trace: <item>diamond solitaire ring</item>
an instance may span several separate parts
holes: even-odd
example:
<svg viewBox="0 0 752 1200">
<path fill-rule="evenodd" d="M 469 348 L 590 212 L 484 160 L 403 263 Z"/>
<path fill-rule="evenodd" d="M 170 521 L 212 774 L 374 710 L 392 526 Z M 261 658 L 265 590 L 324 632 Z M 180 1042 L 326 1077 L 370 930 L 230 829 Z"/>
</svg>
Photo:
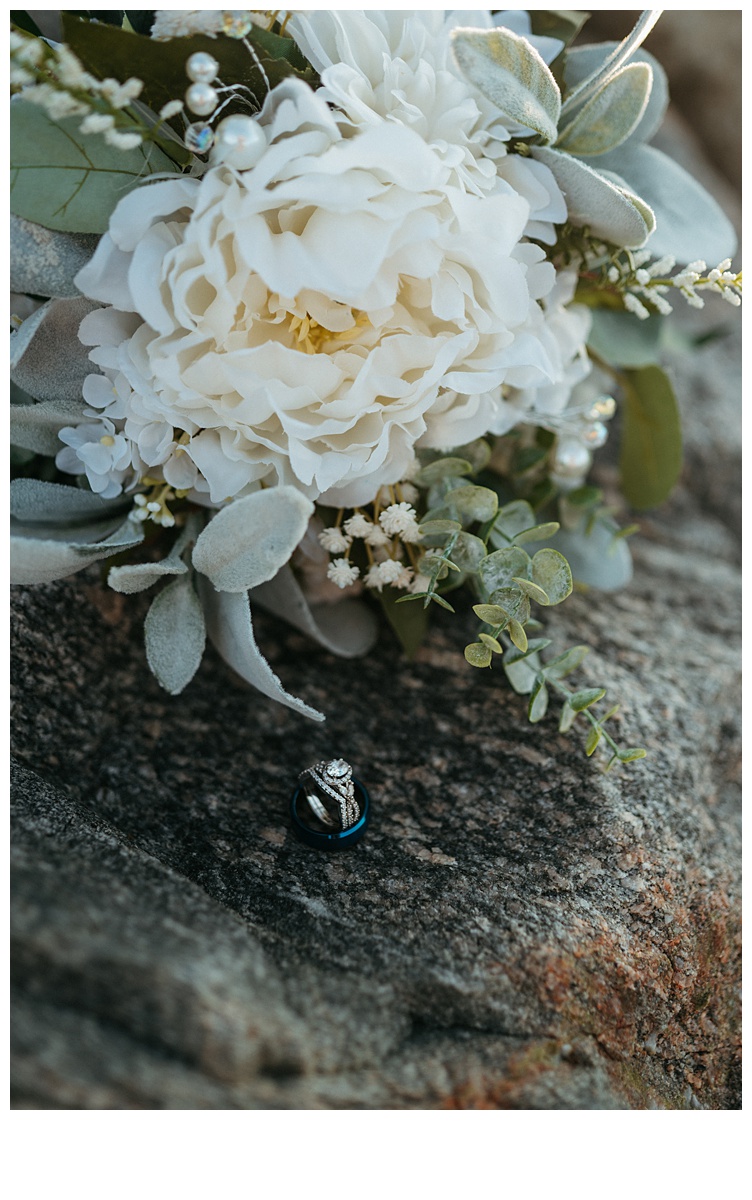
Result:
<svg viewBox="0 0 752 1200">
<path fill-rule="evenodd" d="M 369 798 L 366 789 L 353 775 L 351 765 L 341 758 L 318 762 L 301 773 L 291 803 L 291 817 L 295 831 L 302 840 L 316 848 L 337 849 L 354 844 L 364 833 L 368 818 Z"/>
</svg>

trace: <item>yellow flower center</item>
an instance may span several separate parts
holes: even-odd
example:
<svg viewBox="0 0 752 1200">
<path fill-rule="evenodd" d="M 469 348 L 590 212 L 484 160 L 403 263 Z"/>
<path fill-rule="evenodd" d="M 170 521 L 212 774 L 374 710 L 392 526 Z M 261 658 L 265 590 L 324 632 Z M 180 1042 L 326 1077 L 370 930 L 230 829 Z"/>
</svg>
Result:
<svg viewBox="0 0 752 1200">
<path fill-rule="evenodd" d="M 354 324 L 344 331 L 332 331 L 323 326 L 308 314 L 301 318 L 291 313 L 289 324 L 289 328 L 297 344 L 297 348 L 308 354 L 313 354 L 330 352 L 327 343 L 334 341 L 340 343 L 354 340 L 358 333 L 370 323 L 367 313 L 358 312 Z"/>
</svg>

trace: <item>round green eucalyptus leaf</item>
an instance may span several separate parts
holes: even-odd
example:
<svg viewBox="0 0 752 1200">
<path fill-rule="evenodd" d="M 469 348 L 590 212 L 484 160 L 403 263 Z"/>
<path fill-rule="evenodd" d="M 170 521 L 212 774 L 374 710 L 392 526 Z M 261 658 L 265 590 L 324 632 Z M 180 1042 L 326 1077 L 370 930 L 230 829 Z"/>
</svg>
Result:
<svg viewBox="0 0 752 1200">
<path fill-rule="evenodd" d="M 571 570 L 567 561 L 562 554 L 550 548 L 545 548 L 538 551 L 532 559 L 532 578 L 534 583 L 545 592 L 547 599 L 545 603 L 552 605 L 559 604 L 571 594 L 573 586 Z"/>
<path fill-rule="evenodd" d="M 489 667 L 492 659 L 492 650 L 486 645 L 480 642 L 468 644 L 465 648 L 464 654 L 467 661 L 474 667 L 483 668 Z"/>
</svg>

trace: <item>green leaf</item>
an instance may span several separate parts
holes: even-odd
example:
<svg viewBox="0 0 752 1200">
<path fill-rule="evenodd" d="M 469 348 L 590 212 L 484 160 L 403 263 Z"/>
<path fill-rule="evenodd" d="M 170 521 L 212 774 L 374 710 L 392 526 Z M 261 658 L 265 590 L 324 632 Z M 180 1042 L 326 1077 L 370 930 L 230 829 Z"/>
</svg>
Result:
<svg viewBox="0 0 752 1200">
<path fill-rule="evenodd" d="M 663 371 L 655 365 L 623 373 L 624 390 L 623 419 L 620 453 L 621 485 L 628 503 L 638 509 L 652 508 L 662 503 L 670 493 L 680 474 L 682 465 L 682 447 L 680 417 L 672 385 Z"/>
<path fill-rule="evenodd" d="M 633 747 L 622 750 L 618 752 L 619 761 L 625 763 L 638 760 L 647 757 L 647 752 L 644 748 L 638 747 Z"/>
<path fill-rule="evenodd" d="M 576 10 L 537 10 L 530 10 L 531 31 L 536 35 L 552 37 L 564 42 L 565 47 L 570 45 L 582 28 L 589 16 L 589 12 Z"/>
<path fill-rule="evenodd" d="M 508 588 L 501 588 L 491 594 L 491 604 L 500 606 L 506 613 L 506 619 L 512 619 L 523 625 L 529 622 L 530 616 L 530 599 L 516 585 Z"/>
<path fill-rule="evenodd" d="M 581 712 L 588 708 L 602 698 L 606 693 L 606 689 L 596 688 L 583 689 L 572 694 L 568 699 L 569 706 L 576 712 Z"/>
<path fill-rule="evenodd" d="M 472 484 L 468 484 L 454 489 L 447 493 L 444 503 L 451 510 L 457 512 L 458 517 L 467 522 L 484 522 L 493 518 L 497 512 L 498 504 L 498 495 L 491 489 Z"/>
<path fill-rule="evenodd" d="M 454 547 L 451 552 L 451 558 L 455 565 L 459 567 L 461 571 L 473 574 L 477 572 L 480 562 L 486 557 L 486 545 L 480 538 L 464 531 L 459 533 Z"/>
<path fill-rule="evenodd" d="M 524 544 L 529 542 L 547 540 L 558 532 L 560 526 L 558 522 L 553 521 L 535 525 L 522 531 L 514 536 L 514 540 L 515 544 Z"/>
<path fill-rule="evenodd" d="M 573 505 L 579 508 L 589 508 L 597 505 L 601 502 L 602 496 L 602 490 L 592 485 L 583 485 L 582 487 L 575 489 L 567 494 L 564 499 L 567 505 Z"/>
<path fill-rule="evenodd" d="M 529 639 L 526 651 L 515 648 L 510 648 L 506 651 L 504 660 L 505 664 L 513 665 L 532 655 L 537 655 L 539 651 L 545 648 L 551 644 L 551 640 L 544 638 Z"/>
<path fill-rule="evenodd" d="M 559 723 L 559 730 L 562 734 L 568 732 L 574 723 L 577 713 L 565 702 L 561 711 Z"/>
<path fill-rule="evenodd" d="M 646 108 L 652 83 L 652 69 L 647 62 L 628 64 L 609 79 L 579 111 L 560 134 L 556 143 L 558 148 L 575 155 L 596 156 L 612 150 L 626 140 L 640 121 Z"/>
<path fill-rule="evenodd" d="M 107 230 L 110 216 L 119 200 L 153 172 L 175 172 L 175 164 L 154 144 L 125 151 L 108 145 L 103 137 L 79 134 L 80 117 L 53 122 L 42 107 L 17 97 L 11 104 L 11 180 L 10 207 L 12 213 L 51 229 L 84 233 L 101 233 Z"/>
<path fill-rule="evenodd" d="M 453 52 L 457 63 L 464 76 L 505 114 L 521 125 L 534 130 L 548 143 L 556 140 L 558 120 L 561 108 L 561 95 L 556 80 L 539 53 L 525 38 L 505 29 L 478 30 L 472 29 L 457 29 L 451 35 Z"/>
<path fill-rule="evenodd" d="M 144 628 L 147 660 L 152 671 L 162 686 L 172 695 L 180 693 L 194 676 L 200 664 L 205 644 L 206 632 L 202 607 L 188 577 L 178 577 L 156 596 L 145 619 Z"/>
<path fill-rule="evenodd" d="M 540 602 L 552 605 L 559 604 L 571 594 L 573 586 L 571 570 L 567 561 L 562 554 L 552 548 L 545 548 L 538 551 L 533 558 L 531 571 L 533 581 L 545 594 L 548 599 Z"/>
<path fill-rule="evenodd" d="M 515 578 L 513 580 L 528 597 L 543 605 L 549 605 L 549 599 L 546 591 L 537 584 L 523 578 Z"/>
<path fill-rule="evenodd" d="M 455 613 L 453 606 L 437 593 L 435 592 L 430 594 L 430 600 L 436 603 L 440 606 L 449 611 Z"/>
<path fill-rule="evenodd" d="M 479 641 L 492 650 L 493 653 L 502 654 L 503 652 L 503 647 L 497 640 L 488 634 L 484 633 L 479 633 Z"/>
<path fill-rule="evenodd" d="M 545 716 L 548 706 L 549 695 L 543 678 L 538 676 L 533 686 L 528 707 L 528 718 L 531 723 L 537 723 Z"/>
<path fill-rule="evenodd" d="M 589 647 L 582 645 L 576 645 L 545 664 L 545 674 L 552 679 L 559 680 L 580 666 L 589 651 Z"/>
<path fill-rule="evenodd" d="M 535 518 L 533 510 L 527 501 L 519 499 L 505 505 L 499 509 L 491 534 L 491 541 L 500 548 L 510 543 L 518 533 L 535 525 Z M 497 542 L 498 535 L 504 535 L 499 537 Z"/>
<path fill-rule="evenodd" d="M 505 660 L 503 664 L 505 673 L 512 688 L 518 695 L 529 695 L 532 691 L 539 674 L 539 660 L 537 654 L 533 653 L 527 656 L 522 656 L 519 660 L 512 662 Z"/>
<path fill-rule="evenodd" d="M 528 649 L 528 641 L 526 633 L 523 626 L 516 620 L 510 619 L 508 623 L 507 630 L 510 638 L 515 646 L 523 653 Z"/>
<path fill-rule="evenodd" d="M 208 52 L 220 65 L 219 76 L 225 83 L 242 84 L 249 88 L 259 109 L 268 91 L 264 75 L 243 43 L 247 40 L 253 47 L 272 88 L 285 77 L 296 75 L 313 84 L 316 80 L 315 74 L 306 64 L 293 40 L 253 27 L 242 41 L 224 36 L 214 38 L 201 35 L 158 41 L 121 29 L 80 19 L 70 12 L 63 14 L 64 39 L 90 72 L 98 78 L 110 76 L 122 81 L 131 76 L 141 79 L 145 86 L 140 98 L 156 112 L 169 100 L 183 97 L 187 84 L 185 65 L 188 56 L 199 51 Z M 246 107 L 234 102 L 224 112 L 247 111 Z"/>
<path fill-rule="evenodd" d="M 425 537 L 451 533 L 460 531 L 463 528 L 459 522 L 446 519 L 437 519 L 425 522 L 419 526 L 421 535 Z"/>
<path fill-rule="evenodd" d="M 599 726 L 592 726 L 586 742 L 585 751 L 587 756 L 590 757 L 595 751 L 601 739 L 602 731 Z"/>
<path fill-rule="evenodd" d="M 491 665 L 492 657 L 492 651 L 490 647 L 480 642 L 468 644 L 465 648 L 464 655 L 469 664 L 478 668 L 485 668 Z"/>
<path fill-rule="evenodd" d="M 657 313 L 644 320 L 626 311 L 595 308 L 592 312 L 592 323 L 587 346 L 612 367 L 639 367 L 654 364 L 659 357 L 664 329 L 664 319 Z M 568 499 L 572 501 L 571 493 Z"/>
<path fill-rule="evenodd" d="M 538 446 L 528 446 L 520 449 L 514 456 L 512 467 L 512 473 L 518 477 L 525 474 L 541 464 L 547 459 L 549 452 L 549 448 Z"/>
<path fill-rule="evenodd" d="M 492 451 L 490 444 L 482 437 L 472 442 L 456 448 L 454 452 L 457 456 L 471 464 L 472 473 L 476 473 L 485 468 L 490 459 Z"/>
<path fill-rule="evenodd" d="M 482 580 L 489 594 L 508 587 L 516 577 L 527 576 L 530 570 L 531 562 L 529 555 L 519 547 L 511 546 L 494 552 L 486 557 L 479 565 L 479 572 Z"/>
<path fill-rule="evenodd" d="M 381 606 L 406 655 L 410 660 L 414 657 L 425 638 L 429 623 L 427 609 L 421 604 L 405 604 L 401 601 L 418 599 L 418 596 L 403 596 L 398 598 L 393 588 L 385 588 L 379 595 Z"/>
<path fill-rule="evenodd" d="M 428 487 L 449 478 L 467 475 L 472 472 L 472 464 L 465 459 L 454 457 L 447 457 L 437 459 L 423 467 L 417 474 L 414 481 L 418 487 Z"/>
<path fill-rule="evenodd" d="M 505 624 L 508 619 L 508 614 L 501 606 L 494 604 L 478 604 L 473 606 L 473 611 L 478 617 L 482 621 L 491 626 L 495 627 Z"/>
</svg>

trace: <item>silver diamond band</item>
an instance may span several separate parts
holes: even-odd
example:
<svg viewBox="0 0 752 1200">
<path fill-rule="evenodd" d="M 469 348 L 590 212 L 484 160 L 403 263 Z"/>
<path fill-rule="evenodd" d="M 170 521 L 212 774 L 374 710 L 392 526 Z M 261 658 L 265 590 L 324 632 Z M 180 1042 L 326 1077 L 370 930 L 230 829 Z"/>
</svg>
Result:
<svg viewBox="0 0 752 1200">
<path fill-rule="evenodd" d="M 317 763 L 300 774 L 299 779 L 304 788 L 309 806 L 314 815 L 327 827 L 338 827 L 344 830 L 355 824 L 360 816 L 360 810 L 355 798 L 354 785 L 352 779 L 352 767 L 342 758 Z M 333 818 L 330 809 L 333 800 L 336 804 L 338 819 Z"/>
</svg>

